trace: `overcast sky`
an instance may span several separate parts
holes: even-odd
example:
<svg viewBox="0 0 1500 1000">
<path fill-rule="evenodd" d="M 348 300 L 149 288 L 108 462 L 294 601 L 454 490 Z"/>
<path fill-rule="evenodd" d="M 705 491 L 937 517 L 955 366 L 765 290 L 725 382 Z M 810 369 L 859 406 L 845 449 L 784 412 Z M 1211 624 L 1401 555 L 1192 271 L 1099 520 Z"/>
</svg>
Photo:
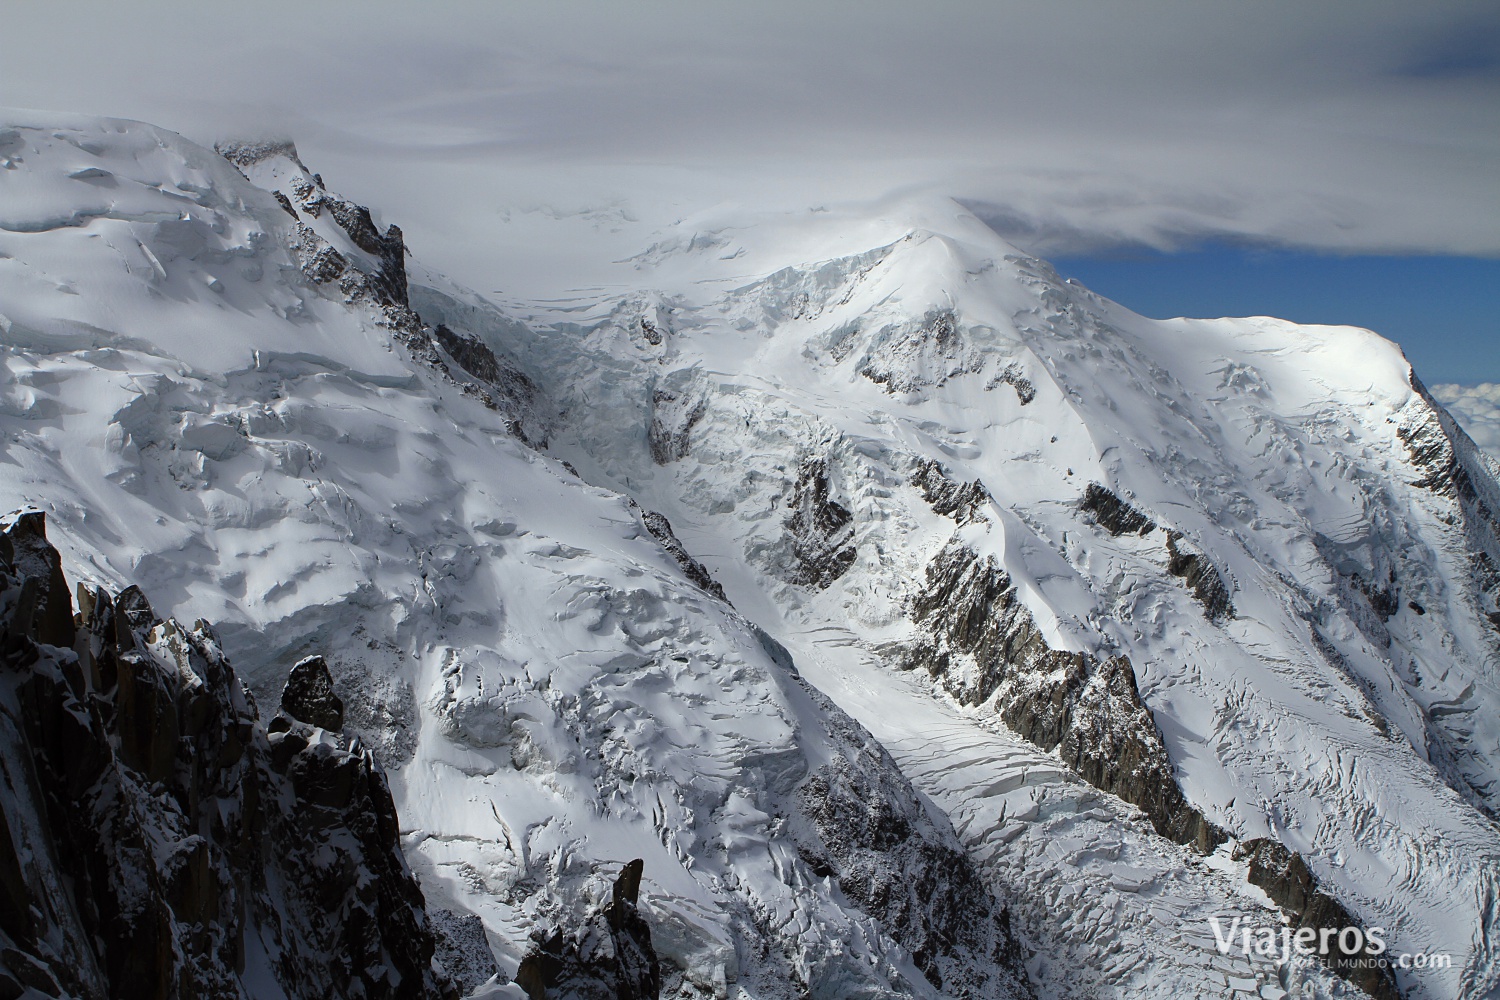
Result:
<svg viewBox="0 0 1500 1000">
<path fill-rule="evenodd" d="M 246 131 L 288 132 L 310 160 L 382 157 L 387 163 L 469 165 L 553 175 L 560 163 L 591 177 L 589 194 L 631 195 L 656 168 L 671 179 L 661 187 L 685 197 L 726 197 L 745 184 L 748 197 L 810 200 L 926 185 L 989 207 L 988 214 L 1047 254 L 1136 239 L 1161 246 L 1212 233 L 1338 249 L 1500 254 L 1500 6 L 1493 2 L 1179 2 L 755 3 L 67 4 L 2 1 L 0 9 L 0 103 L 143 118 L 203 140 Z M 608 171 L 626 165 L 647 168 L 621 174 L 612 193 Z"/>
<path fill-rule="evenodd" d="M 799 208 L 923 188 L 961 198 L 1024 248 L 1050 257 L 1141 245 L 1173 249 L 1219 238 L 1326 251 L 1500 255 L 1500 2 L 1311 2 L 1307 0 L 1064 2 L 534 3 L 40 3 L 0 0 L 0 104 L 146 119 L 207 143 L 224 136 L 287 135 L 331 186 L 401 223 L 418 257 L 481 289 L 532 287 L 591 253 L 603 262 L 639 249 L 653 228 L 725 200 L 763 208 Z"/>
</svg>

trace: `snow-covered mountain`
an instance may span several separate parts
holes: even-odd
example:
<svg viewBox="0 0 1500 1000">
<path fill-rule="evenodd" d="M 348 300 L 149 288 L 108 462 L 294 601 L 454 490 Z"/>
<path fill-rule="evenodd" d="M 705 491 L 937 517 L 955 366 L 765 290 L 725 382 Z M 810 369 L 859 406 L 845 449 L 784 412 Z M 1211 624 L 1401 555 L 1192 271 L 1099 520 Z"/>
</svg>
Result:
<svg viewBox="0 0 1500 1000">
<path fill-rule="evenodd" d="M 303 655 L 327 656 L 347 725 L 386 766 L 409 860 L 431 910 L 481 917 L 508 994 L 650 995 L 653 974 L 663 996 L 1342 996 L 1477 997 L 1500 994 L 1500 609 L 1500 473 L 1416 379 L 1397 348 L 1369 332 L 1258 319 L 1150 322 L 1060 279 L 950 202 L 926 199 L 797 216 L 711 215 L 686 220 L 621 267 L 620 284 L 560 302 L 491 301 L 407 261 L 401 233 L 331 192 L 286 143 L 225 144 L 219 154 L 139 123 L 12 115 L 0 134 L 0 483 L 8 504 L 43 508 L 69 579 L 116 589 L 137 582 L 162 612 L 210 620 L 239 673 L 267 706 Z M 1452 967 L 1395 972 L 1220 952 L 1209 920 L 1380 930 L 1393 953 L 1450 953 Z M 656 972 L 615 897 L 635 886 Z"/>
<path fill-rule="evenodd" d="M 690 220 L 634 262 L 640 291 L 597 304 L 559 303 L 526 316 L 542 342 L 541 386 L 568 414 L 552 445 L 592 481 L 614 486 L 665 512 L 740 608 L 787 642 L 806 674 L 867 724 L 940 806 L 973 809 L 952 790 L 994 787 L 994 767 L 918 777 L 943 727 L 910 732 L 908 701 L 957 703 L 968 725 L 991 716 L 1148 813 L 1156 830 L 1179 842 L 1269 838 L 1304 857 L 1321 887 L 1359 920 L 1391 929 L 1397 950 L 1464 952 L 1450 973 L 1401 977 L 1411 995 L 1481 995 L 1493 988 L 1500 636 L 1496 469 L 1424 389 L 1397 348 L 1365 330 L 1299 327 L 1270 319 L 1149 322 L 1070 283 L 1002 242 L 955 205 L 901 203 L 854 217 Z M 996 833 L 983 822 L 965 830 L 976 850 Z M 1134 989 L 1139 996 L 1164 976 L 1154 967 Z M 1007 885 L 1019 896 L 1029 871 Z"/>
</svg>

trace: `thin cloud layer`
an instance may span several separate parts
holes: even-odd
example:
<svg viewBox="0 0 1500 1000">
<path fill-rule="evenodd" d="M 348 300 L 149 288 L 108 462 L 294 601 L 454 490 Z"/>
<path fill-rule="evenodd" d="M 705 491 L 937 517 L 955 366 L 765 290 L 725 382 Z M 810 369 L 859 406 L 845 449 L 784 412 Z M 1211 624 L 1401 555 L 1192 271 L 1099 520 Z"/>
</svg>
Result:
<svg viewBox="0 0 1500 1000">
<path fill-rule="evenodd" d="M 0 46 L 0 93 L 7 104 L 143 118 L 207 141 L 225 134 L 290 133 L 310 157 L 391 213 L 430 208 L 424 186 L 452 193 L 458 180 L 492 179 L 466 195 L 468 214 L 484 222 L 565 196 L 588 208 L 625 202 L 654 224 L 729 198 L 788 208 L 921 187 L 956 196 L 1028 250 L 1055 255 L 1134 245 L 1169 248 L 1220 238 L 1343 251 L 1500 255 L 1500 18 L 1491 2 L 1312 4 L 1297 2 L 990 3 L 664 4 L 31 4 L 5 0 Z"/>
</svg>

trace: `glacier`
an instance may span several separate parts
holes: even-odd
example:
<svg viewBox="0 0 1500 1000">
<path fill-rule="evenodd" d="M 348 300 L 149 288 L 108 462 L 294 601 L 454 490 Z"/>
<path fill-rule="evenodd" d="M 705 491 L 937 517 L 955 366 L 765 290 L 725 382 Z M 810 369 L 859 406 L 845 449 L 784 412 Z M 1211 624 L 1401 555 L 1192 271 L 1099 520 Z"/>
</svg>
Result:
<svg viewBox="0 0 1500 1000">
<path fill-rule="evenodd" d="M 721 209 L 687 218 L 619 267 L 618 283 L 560 299 L 486 298 L 407 259 L 401 233 L 329 190 L 286 142 L 233 143 L 214 151 L 142 123 L 8 112 L 0 129 L 0 478 L 8 506 L 42 509 L 69 581 L 116 592 L 133 583 L 171 616 L 205 619 L 259 704 L 273 705 L 294 662 L 325 655 L 353 732 L 387 773 L 407 861 L 441 924 L 477 916 L 499 969 L 474 995 L 519 996 L 545 953 L 576 995 L 610 995 L 620 938 L 609 915 L 621 871 L 640 858 L 639 896 L 665 997 L 1352 996 L 1358 987 L 1311 957 L 1280 962 L 1216 949 L 1208 918 L 1313 919 L 1261 859 L 1296 854 L 1325 903 L 1406 953 L 1452 953 L 1452 966 L 1355 980 L 1374 996 L 1483 997 L 1500 992 L 1500 843 L 1496 828 L 1500 742 L 1500 467 L 1464 433 L 1393 345 L 1368 331 L 1254 319 L 1150 321 L 1095 295 L 1006 243 L 955 202 L 925 196 L 795 215 Z"/>
</svg>

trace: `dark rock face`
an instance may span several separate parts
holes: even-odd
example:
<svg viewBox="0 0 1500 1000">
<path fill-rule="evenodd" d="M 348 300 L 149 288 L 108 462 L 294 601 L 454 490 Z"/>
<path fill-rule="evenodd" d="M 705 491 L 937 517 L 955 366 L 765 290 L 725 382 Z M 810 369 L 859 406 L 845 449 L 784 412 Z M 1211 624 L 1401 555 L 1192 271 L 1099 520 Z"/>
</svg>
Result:
<svg viewBox="0 0 1500 1000">
<path fill-rule="evenodd" d="M 282 921 L 273 926 L 284 952 L 276 970 L 286 992 L 298 996 L 359 996 L 424 997 L 451 994 L 448 984 L 436 982 L 430 967 L 435 944 L 421 892 L 407 867 L 399 845 L 399 823 L 384 774 L 359 740 L 294 722 L 268 737 L 273 787 L 290 788 L 296 800 L 293 810 L 268 814 L 271 839 L 285 882 Z"/>
<path fill-rule="evenodd" d="M 919 325 L 908 328 L 895 328 L 882 331 L 878 343 L 859 367 L 859 374 L 882 386 L 889 393 L 915 393 L 927 388 L 939 386 L 958 376 L 982 370 L 984 358 L 980 353 L 967 348 L 956 317 L 952 311 L 940 310 L 928 314 Z"/>
<path fill-rule="evenodd" d="M 611 902 L 588 916 L 582 927 L 570 932 L 561 928 L 535 935 L 532 948 L 519 965 L 514 981 L 534 1000 L 659 1000 L 661 987 L 661 966 L 651 943 L 650 927 L 638 911 L 639 890 L 644 861 L 637 859 L 625 865 L 614 884 Z"/>
<path fill-rule="evenodd" d="M 71 601 L 69 597 L 59 555 L 46 539 L 44 515 L 39 512 L 26 512 L 18 515 L 0 537 L 0 557 L 22 579 L 14 627 L 39 642 L 66 648 L 72 646 L 76 633 Z"/>
<path fill-rule="evenodd" d="M 1338 932 L 1345 928 L 1362 927 L 1341 904 L 1320 889 L 1315 878 L 1300 855 L 1290 851 L 1274 840 L 1263 838 L 1242 843 L 1235 849 L 1235 858 L 1250 858 L 1248 880 L 1265 891 L 1287 914 L 1292 929 L 1310 928 L 1317 931 L 1331 930 L 1328 952 L 1321 957 L 1332 970 L 1377 1000 L 1400 1000 L 1400 993 L 1389 969 L 1369 966 L 1359 961 L 1364 950 L 1344 952 L 1338 942 Z"/>
<path fill-rule="evenodd" d="M 288 139 L 259 139 L 257 140 L 224 140 L 215 144 L 214 150 L 242 170 L 272 157 L 283 156 L 296 160 L 298 155 L 294 143 Z"/>
<path fill-rule="evenodd" d="M 1027 405 L 1035 399 L 1036 392 L 1035 387 L 1031 380 L 1025 377 L 1018 363 L 1013 362 L 1000 372 L 992 377 L 986 385 L 986 390 L 992 390 L 1003 384 L 1010 384 L 1016 393 L 1018 400 L 1022 406 Z"/>
<path fill-rule="evenodd" d="M 656 512 L 645 512 L 642 519 L 647 531 L 657 539 L 678 564 L 689 579 L 702 589 L 723 601 L 729 603 L 722 587 L 702 564 L 690 555 L 673 532 L 670 522 L 664 515 Z"/>
<path fill-rule="evenodd" d="M 1394 568 L 1389 569 L 1384 583 L 1368 581 L 1356 573 L 1352 578 L 1350 583 L 1365 597 L 1373 611 L 1385 622 L 1400 611 L 1400 592 Z"/>
<path fill-rule="evenodd" d="M 808 459 L 799 464 L 798 477 L 789 506 L 791 513 L 785 522 L 792 544 L 794 563 L 790 582 L 817 589 L 824 589 L 846 572 L 858 556 L 853 540 L 853 516 L 849 510 L 832 499 L 827 461 L 821 459 Z"/>
<path fill-rule="evenodd" d="M 648 435 L 652 458 L 656 464 L 663 465 L 687 457 L 690 432 L 707 411 L 704 398 L 658 388 L 653 391 L 651 399 L 651 420 Z"/>
<path fill-rule="evenodd" d="M 1234 608 L 1229 592 L 1218 571 L 1204 554 L 1192 551 L 1184 542 L 1182 534 L 1170 530 L 1167 537 L 1168 570 L 1172 575 L 1183 579 L 1196 598 L 1203 606 L 1205 615 L 1211 621 L 1218 622 L 1235 616 Z"/>
<path fill-rule="evenodd" d="M 453 330 L 440 323 L 433 332 L 434 339 L 462 369 L 480 381 L 513 412 L 527 412 L 535 405 L 539 391 L 535 383 L 514 364 L 497 356 L 490 347 L 477 337 Z M 496 403 L 491 400 L 485 400 L 495 409 Z"/>
<path fill-rule="evenodd" d="M 920 463 L 910 478 L 910 482 L 921 491 L 924 499 L 936 513 L 952 518 L 959 526 L 982 517 L 982 508 L 992 502 L 992 497 L 980 480 L 960 484 L 948 478 L 939 464 L 933 460 L 926 460 Z"/>
<path fill-rule="evenodd" d="M 1010 931 L 1008 912 L 992 897 L 970 859 L 952 836 L 938 831 L 886 752 L 867 732 L 852 726 L 844 735 L 848 751 L 810 775 L 799 791 L 799 804 L 815 828 L 816 837 L 801 838 L 800 855 L 815 876 L 834 878 L 841 889 L 861 910 L 875 918 L 911 955 L 926 979 L 945 995 L 959 997 L 1030 996 L 1023 969 L 1024 954 Z M 989 959 L 1000 972 L 986 971 L 975 959 Z"/>
<path fill-rule="evenodd" d="M 391 224 L 383 234 L 376 227 L 368 209 L 338 197 L 325 189 L 318 174 L 310 179 L 303 177 L 292 182 L 296 206 L 313 218 L 319 217 L 326 211 L 358 248 L 377 259 L 376 272 L 369 277 L 368 288 L 381 304 L 402 309 L 409 309 L 407 277 L 405 265 L 406 248 L 400 228 Z M 294 146 L 287 143 L 274 145 L 265 150 L 250 151 L 242 145 L 219 145 L 219 152 L 242 169 L 270 155 L 284 155 L 301 166 Z"/>
<path fill-rule="evenodd" d="M 323 239 L 310 227 L 299 221 L 296 225 L 297 240 L 294 249 L 299 259 L 301 270 L 308 279 L 318 284 L 324 284 L 337 280 L 349 270 L 347 259 Z"/>
<path fill-rule="evenodd" d="M 1203 607 L 1205 615 L 1212 621 L 1217 622 L 1234 617 L 1234 608 L 1229 591 L 1217 569 L 1205 555 L 1192 550 L 1182 533 L 1168 528 L 1167 533 L 1168 573 L 1183 580 Z M 1152 519 L 1100 484 L 1090 483 L 1080 503 L 1080 510 L 1091 516 L 1094 522 L 1114 536 L 1132 534 L 1146 536 L 1158 527 Z"/>
<path fill-rule="evenodd" d="M 1131 506 L 1107 488 L 1097 483 L 1090 483 L 1079 506 L 1081 510 L 1093 516 L 1095 522 L 1114 536 L 1128 534 L 1147 535 L 1157 526 L 1148 516 Z"/>
<path fill-rule="evenodd" d="M 1475 474 L 1473 456 L 1476 446 L 1456 425 L 1444 420 L 1440 406 L 1413 373 L 1410 377 L 1412 387 L 1427 405 L 1416 417 L 1398 427 L 1397 435 L 1407 450 L 1409 460 L 1422 475 L 1413 485 L 1457 500 L 1471 508 L 1473 516 L 1493 529 L 1497 526 L 1496 515 L 1480 484 L 1489 477 Z"/>
<path fill-rule="evenodd" d="M 1010 578 L 991 557 L 982 558 L 955 538 L 929 564 L 923 589 L 913 602 L 912 615 L 923 636 L 901 652 L 903 668 L 923 668 L 963 704 L 990 706 L 1010 728 L 1046 751 L 1058 748 L 1061 758 L 1092 784 L 1142 808 L 1161 835 L 1210 853 L 1226 836 L 1183 798 L 1155 721 L 1139 696 L 1131 663 L 1122 656 L 1101 662 L 1090 655 L 1051 649 L 1022 603 Z"/>
<path fill-rule="evenodd" d="M 459 993 L 465 996 L 497 975 L 500 971 L 490 948 L 481 919 L 476 914 L 459 914 L 448 910 L 438 909 L 429 912 L 436 939 L 435 958 L 448 974 Z"/>
<path fill-rule="evenodd" d="M 637 321 L 636 325 L 645 340 L 653 346 L 660 346 L 664 339 L 661 329 L 649 318 L 642 316 Z"/>
<path fill-rule="evenodd" d="M 1453 501 L 1453 511 L 1444 518 L 1462 528 L 1479 584 L 1476 596 L 1482 615 L 1500 632 L 1500 488 L 1473 441 L 1446 413 L 1413 373 L 1409 379 L 1422 404 L 1397 429 L 1397 436 L 1406 448 L 1408 458 L 1420 477 L 1412 484 Z"/>
<path fill-rule="evenodd" d="M 338 732 L 343 728 L 343 702 L 333 691 L 332 678 L 326 661 L 320 656 L 310 656 L 300 661 L 292 668 L 281 697 L 281 712 L 292 718 L 316 727 Z"/>
<path fill-rule="evenodd" d="M 443 998 L 452 992 L 432 966 L 433 944 L 421 894 L 400 853 L 395 813 L 384 775 L 358 743 L 285 719 L 269 739 L 209 626 L 160 620 L 134 587 L 118 596 L 81 587 L 75 617 L 39 515 L 24 515 L 6 528 L 0 543 L 0 902 L 0 996 L 72 996 L 100 1000 L 249 999 L 248 979 L 269 976 L 294 998 Z M 69 610 L 74 641 L 64 647 L 41 640 L 62 638 L 59 609 Z"/>
</svg>

